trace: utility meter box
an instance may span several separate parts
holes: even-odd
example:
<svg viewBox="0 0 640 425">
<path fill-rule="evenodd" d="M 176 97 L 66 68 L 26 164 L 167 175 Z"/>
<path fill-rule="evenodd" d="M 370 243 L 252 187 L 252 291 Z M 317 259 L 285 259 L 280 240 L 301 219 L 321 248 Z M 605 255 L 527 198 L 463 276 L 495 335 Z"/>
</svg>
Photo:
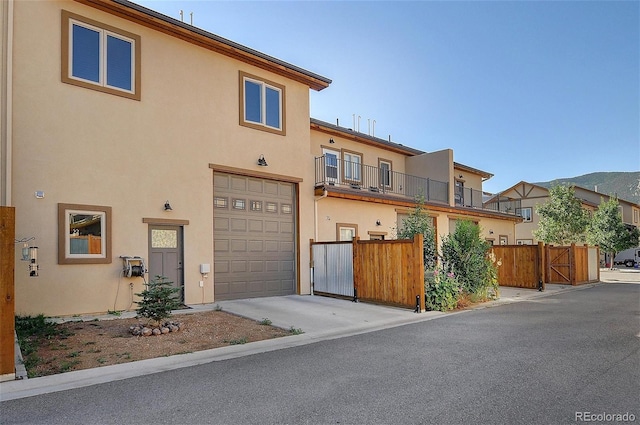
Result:
<svg viewBox="0 0 640 425">
<path fill-rule="evenodd" d="M 200 273 L 203 274 L 209 274 L 211 269 L 210 264 L 200 264 Z"/>
</svg>

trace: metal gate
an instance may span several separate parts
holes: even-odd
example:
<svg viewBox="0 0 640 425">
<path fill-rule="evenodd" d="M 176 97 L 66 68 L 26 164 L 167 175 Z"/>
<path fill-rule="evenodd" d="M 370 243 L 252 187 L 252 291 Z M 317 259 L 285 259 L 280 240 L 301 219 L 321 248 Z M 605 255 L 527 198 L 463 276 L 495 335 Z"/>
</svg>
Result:
<svg viewBox="0 0 640 425">
<path fill-rule="evenodd" d="M 335 295 L 354 297 L 353 248 L 352 242 L 329 242 L 327 243 L 312 243 L 312 249 L 313 271 L 313 292 L 318 292 Z"/>
</svg>

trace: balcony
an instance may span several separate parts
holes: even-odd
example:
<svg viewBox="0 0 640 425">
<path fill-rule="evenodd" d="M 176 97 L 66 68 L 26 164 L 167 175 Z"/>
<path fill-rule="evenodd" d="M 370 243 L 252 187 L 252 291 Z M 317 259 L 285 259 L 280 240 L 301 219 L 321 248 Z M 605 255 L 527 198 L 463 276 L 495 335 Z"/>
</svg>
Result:
<svg viewBox="0 0 640 425">
<path fill-rule="evenodd" d="M 448 205 L 448 183 L 392 171 L 388 169 L 370 166 L 331 157 L 322 156 L 315 159 L 315 186 L 334 186 L 352 191 L 397 197 L 412 201 L 418 196 L 423 196 L 426 202 L 434 202 Z"/>
<path fill-rule="evenodd" d="M 513 215 L 521 216 L 521 199 L 512 199 L 498 195 L 483 205 L 484 209 L 486 209 Z"/>
<path fill-rule="evenodd" d="M 417 196 L 423 196 L 425 201 L 442 204 L 449 205 L 449 183 L 392 171 L 388 169 L 366 165 L 356 162 L 347 161 L 330 156 L 315 157 L 315 187 L 336 188 L 350 192 L 379 197 L 396 197 L 404 201 L 415 201 Z M 485 204 L 482 191 L 458 186 L 454 195 L 454 203 L 456 207 L 477 209 L 513 215 L 520 215 L 521 201 L 502 197 L 495 198 Z"/>
</svg>

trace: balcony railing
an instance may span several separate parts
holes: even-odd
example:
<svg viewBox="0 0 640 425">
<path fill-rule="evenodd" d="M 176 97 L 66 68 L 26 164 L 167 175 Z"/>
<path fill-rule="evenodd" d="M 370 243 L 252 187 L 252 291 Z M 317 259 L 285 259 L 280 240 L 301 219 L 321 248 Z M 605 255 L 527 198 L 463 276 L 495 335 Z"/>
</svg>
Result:
<svg viewBox="0 0 640 425">
<path fill-rule="evenodd" d="M 521 216 L 521 199 L 514 199 L 498 196 L 490 202 L 484 204 L 484 208 L 486 209 L 500 212 L 514 215 Z"/>
<path fill-rule="evenodd" d="M 378 167 L 370 166 L 333 157 L 320 156 L 315 159 L 315 186 L 323 185 L 340 187 L 356 191 L 363 191 L 407 198 L 415 200 L 417 196 L 423 196 L 426 201 L 448 204 L 448 183 L 439 181 L 405 174 Z"/>
</svg>

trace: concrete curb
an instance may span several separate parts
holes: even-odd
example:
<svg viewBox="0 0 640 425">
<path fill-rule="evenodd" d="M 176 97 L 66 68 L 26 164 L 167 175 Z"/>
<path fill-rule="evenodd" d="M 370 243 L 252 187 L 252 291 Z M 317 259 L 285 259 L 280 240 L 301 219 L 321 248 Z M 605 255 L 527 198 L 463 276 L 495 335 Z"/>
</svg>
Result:
<svg viewBox="0 0 640 425">
<path fill-rule="evenodd" d="M 196 352 L 89 369 L 42 377 L 4 382 L 0 383 L 0 402 L 88 386 L 150 374 L 209 363 L 311 344 L 317 342 L 341 338 L 421 322 L 438 319 L 468 312 L 547 297 L 574 290 L 590 289 L 602 283 L 595 283 L 575 287 L 563 285 L 552 286 L 542 293 L 535 290 L 502 287 L 500 299 L 467 309 L 444 313 L 440 312 L 429 312 L 417 314 L 403 309 L 401 316 L 394 311 L 395 317 L 378 320 L 364 320 L 337 328 L 316 331 L 274 339 L 218 348 Z M 224 310 L 256 320 L 260 320 L 258 311 L 253 315 Z M 389 307 L 377 306 L 367 304 L 362 310 L 389 309 Z M 274 322 L 274 326 L 289 328 L 287 324 Z M 193 310 L 202 311 L 206 309 L 201 307 Z"/>
</svg>

